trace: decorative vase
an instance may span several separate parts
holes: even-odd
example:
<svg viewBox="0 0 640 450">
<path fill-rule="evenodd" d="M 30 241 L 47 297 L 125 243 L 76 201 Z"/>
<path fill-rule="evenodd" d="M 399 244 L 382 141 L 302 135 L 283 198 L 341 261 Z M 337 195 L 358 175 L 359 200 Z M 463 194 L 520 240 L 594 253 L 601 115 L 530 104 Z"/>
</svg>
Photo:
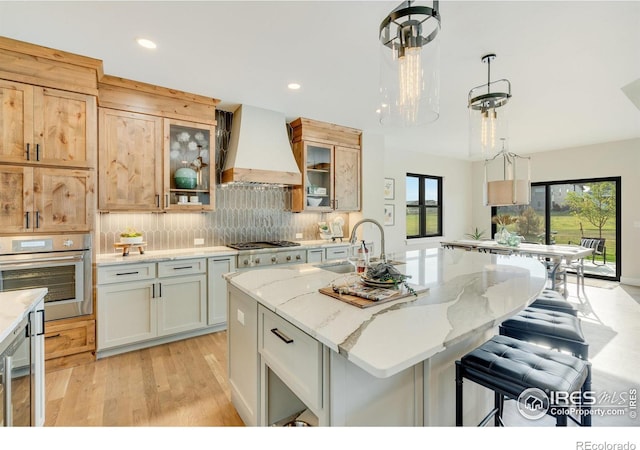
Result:
<svg viewBox="0 0 640 450">
<path fill-rule="evenodd" d="M 190 168 L 183 167 L 176 170 L 174 175 L 175 183 L 176 187 L 180 189 L 194 189 L 197 185 L 197 174 L 195 170 Z"/>
<path fill-rule="evenodd" d="M 521 241 L 521 237 L 515 233 L 510 233 L 507 244 L 512 247 L 517 247 L 520 245 Z"/>
<path fill-rule="evenodd" d="M 498 244 L 503 245 L 508 245 L 509 238 L 511 233 L 503 226 L 502 226 L 495 235 L 494 239 Z"/>
</svg>

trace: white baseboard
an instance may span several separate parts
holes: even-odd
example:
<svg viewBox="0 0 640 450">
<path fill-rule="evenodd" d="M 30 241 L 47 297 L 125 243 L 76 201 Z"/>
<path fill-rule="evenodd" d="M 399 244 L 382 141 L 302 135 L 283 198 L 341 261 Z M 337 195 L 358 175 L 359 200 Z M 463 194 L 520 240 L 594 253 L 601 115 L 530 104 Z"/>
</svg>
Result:
<svg viewBox="0 0 640 450">
<path fill-rule="evenodd" d="M 640 286 L 640 278 L 625 277 L 621 277 L 620 279 L 620 283 L 623 284 L 636 286 Z"/>
</svg>

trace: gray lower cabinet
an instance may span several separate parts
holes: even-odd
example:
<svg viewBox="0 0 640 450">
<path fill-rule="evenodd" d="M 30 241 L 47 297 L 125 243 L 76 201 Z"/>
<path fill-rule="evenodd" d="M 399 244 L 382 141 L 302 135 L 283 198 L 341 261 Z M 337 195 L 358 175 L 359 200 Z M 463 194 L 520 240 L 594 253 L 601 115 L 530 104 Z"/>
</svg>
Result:
<svg viewBox="0 0 640 450">
<path fill-rule="evenodd" d="M 207 326 L 207 288 L 206 259 L 200 259 L 168 261 L 155 263 L 128 264 L 99 267 L 97 279 L 97 351 L 138 343 L 160 337 L 196 330 Z"/>
<path fill-rule="evenodd" d="M 223 276 L 225 274 L 236 270 L 236 261 L 234 256 L 221 256 L 217 257 L 211 257 L 207 259 L 208 293 L 208 313 L 207 324 L 211 326 L 216 325 L 225 324 L 227 320 L 227 283 Z"/>
<path fill-rule="evenodd" d="M 228 319 L 227 324 L 228 346 L 228 379 L 232 402 L 246 426 L 256 426 L 260 424 L 259 386 L 259 357 L 257 343 L 258 306 L 257 302 L 233 286 L 229 286 L 228 301 Z"/>
<path fill-rule="evenodd" d="M 387 378 L 376 378 L 348 360 L 342 355 L 330 349 L 276 313 L 260 304 L 251 296 L 230 284 L 229 290 L 228 345 L 229 380 L 232 403 L 247 426 L 265 426 L 282 425 L 298 415 L 312 425 L 327 426 L 419 426 L 430 422 L 439 423 L 434 419 L 425 421 L 423 411 L 424 403 L 425 365 L 421 362 Z M 454 364 L 448 359 L 443 365 L 433 357 L 426 367 L 435 368 L 429 376 L 437 391 L 443 390 L 442 385 L 450 386 L 453 375 L 448 372 L 441 378 L 440 373 L 445 366 L 449 370 Z M 438 405 L 450 400 L 452 388 L 448 389 L 439 398 Z"/>
</svg>

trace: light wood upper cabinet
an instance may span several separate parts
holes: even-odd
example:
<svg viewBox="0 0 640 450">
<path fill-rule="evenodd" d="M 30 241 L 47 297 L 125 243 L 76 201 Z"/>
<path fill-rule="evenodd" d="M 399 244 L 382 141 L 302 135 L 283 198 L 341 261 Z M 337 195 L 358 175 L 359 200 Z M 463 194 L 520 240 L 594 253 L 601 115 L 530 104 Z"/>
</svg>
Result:
<svg viewBox="0 0 640 450">
<path fill-rule="evenodd" d="M 164 119 L 165 150 L 164 155 L 164 168 L 165 210 L 214 210 L 215 197 L 214 193 L 215 183 L 213 176 L 215 172 L 215 163 L 212 159 L 214 149 L 210 146 L 215 136 L 215 126 L 169 119 Z M 196 175 L 193 185 L 180 186 L 176 177 L 177 171 L 184 168 Z"/>
<path fill-rule="evenodd" d="M 28 216 L 33 210 L 33 169 L 29 167 L 8 166 L 0 165 L 0 230 L 4 233 L 20 233 L 31 231 L 27 227 L 27 222 Z"/>
<path fill-rule="evenodd" d="M 99 109 L 99 161 L 98 174 L 100 181 L 98 208 L 108 210 L 161 210 L 162 183 L 163 179 L 162 174 L 163 126 L 161 117 L 103 108 Z"/>
<path fill-rule="evenodd" d="M 215 136 L 215 110 L 218 100 L 122 78 L 106 75 L 99 81 L 99 210 L 134 210 L 195 211 L 210 210 L 214 209 L 215 166 L 214 149 L 209 147 Z M 174 174 L 178 168 L 195 168 L 201 163 L 205 164 L 197 171 L 197 185 L 186 188 L 176 186 Z"/>
<path fill-rule="evenodd" d="M 23 84 L 0 79 L 0 161 L 12 163 L 82 168 L 91 168 L 95 167 L 96 139 L 96 101 L 94 96 Z"/>
<path fill-rule="evenodd" d="M 292 187 L 292 208 L 293 212 L 308 211 L 328 212 L 333 211 L 359 211 L 361 207 L 361 149 L 360 144 L 361 130 L 300 118 L 291 123 L 293 131 L 293 152 L 302 176 L 302 185 Z"/>
<path fill-rule="evenodd" d="M 23 166 L 0 165 L 0 184 L 2 188 L 0 195 L 0 224 L 3 233 L 16 232 L 58 232 L 79 231 L 88 232 L 93 229 L 94 178 L 92 171 L 49 168 L 38 168 Z"/>
<path fill-rule="evenodd" d="M 95 196 L 94 171 L 45 168 L 35 168 L 34 173 L 34 209 L 35 231 L 42 232 L 89 232 L 93 230 Z"/>
<path fill-rule="evenodd" d="M 32 145 L 33 141 L 33 91 L 32 86 L 0 79 L 0 159 L 4 161 L 21 163 L 27 160 L 26 154 L 27 144 Z"/>
<path fill-rule="evenodd" d="M 334 146 L 334 209 L 337 211 L 359 211 L 361 208 L 360 202 L 361 194 L 361 149 Z"/>
</svg>

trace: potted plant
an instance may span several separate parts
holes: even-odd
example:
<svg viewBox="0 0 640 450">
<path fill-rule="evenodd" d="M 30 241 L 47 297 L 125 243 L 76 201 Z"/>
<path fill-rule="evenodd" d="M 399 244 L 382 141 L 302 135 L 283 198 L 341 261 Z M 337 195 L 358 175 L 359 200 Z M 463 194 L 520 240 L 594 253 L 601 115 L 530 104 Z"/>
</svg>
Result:
<svg viewBox="0 0 640 450">
<path fill-rule="evenodd" d="M 141 232 L 139 232 L 133 228 L 128 227 L 124 232 L 120 233 L 120 242 L 126 244 L 138 244 L 143 242 L 143 236 Z"/>
<path fill-rule="evenodd" d="M 475 230 L 471 233 L 466 233 L 465 236 L 473 240 L 482 240 L 484 236 L 485 230 L 481 231 L 476 227 L 475 226 Z"/>
</svg>

